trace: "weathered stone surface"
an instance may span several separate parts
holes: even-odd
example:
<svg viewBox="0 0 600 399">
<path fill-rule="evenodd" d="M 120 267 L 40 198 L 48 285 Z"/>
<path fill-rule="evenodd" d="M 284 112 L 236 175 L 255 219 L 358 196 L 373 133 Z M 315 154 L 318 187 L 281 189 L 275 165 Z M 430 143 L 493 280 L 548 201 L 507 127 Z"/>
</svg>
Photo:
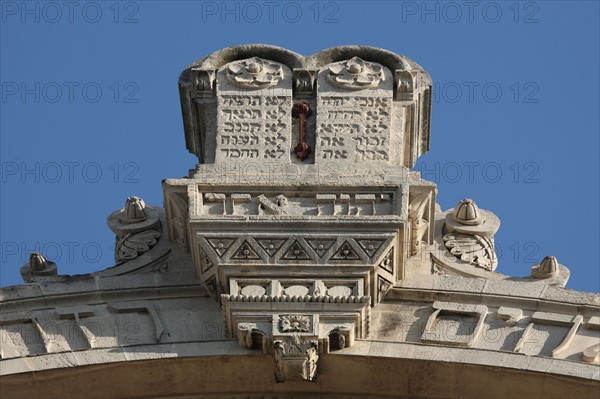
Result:
<svg viewBox="0 0 600 399">
<path fill-rule="evenodd" d="M 437 187 L 408 169 L 428 148 L 432 79 L 413 61 L 385 50 L 361 46 L 344 46 L 322 51 L 307 57 L 274 46 L 244 45 L 220 50 L 191 65 L 179 78 L 187 148 L 201 161 L 187 178 L 163 180 L 164 208 L 146 205 L 140 197 L 131 197 L 106 220 L 116 236 L 116 265 L 89 275 L 64 276 L 37 254 L 22 268 L 28 285 L 0 288 L 0 378 L 3 399 L 14 397 L 226 397 L 237 398 L 314 397 L 498 398 L 597 397 L 599 393 L 600 295 L 563 289 L 571 272 L 550 256 L 533 268 L 530 278 L 514 278 L 495 272 L 498 265 L 493 238 L 500 225 L 498 218 L 466 198 L 444 213 L 436 203 Z"/>
</svg>

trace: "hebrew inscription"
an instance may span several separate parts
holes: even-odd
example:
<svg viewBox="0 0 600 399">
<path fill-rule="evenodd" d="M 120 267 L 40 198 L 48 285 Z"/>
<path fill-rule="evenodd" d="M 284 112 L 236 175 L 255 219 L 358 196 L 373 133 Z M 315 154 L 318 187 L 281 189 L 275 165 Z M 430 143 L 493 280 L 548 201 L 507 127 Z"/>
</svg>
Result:
<svg viewBox="0 0 600 399">
<path fill-rule="evenodd" d="M 256 58 L 230 63 L 218 72 L 217 108 L 217 149 L 216 158 L 217 162 L 231 160 L 255 162 L 266 160 L 288 162 L 290 158 L 291 116 L 292 109 L 291 72 L 287 67 L 281 64 Z"/>
<path fill-rule="evenodd" d="M 223 216 L 234 215 L 251 215 L 268 216 L 291 215 L 316 216 L 374 216 L 394 214 L 394 193 L 380 193 L 376 194 L 368 193 L 338 194 L 332 193 L 323 194 L 297 193 L 293 196 L 288 197 L 278 192 L 255 192 L 242 193 L 202 193 L 203 201 L 200 211 L 202 215 L 219 215 Z"/>
<path fill-rule="evenodd" d="M 392 81 L 390 72 L 380 64 L 368 63 L 356 58 L 344 62 L 332 64 L 320 73 L 318 79 L 317 120 L 317 159 L 360 161 L 381 161 L 386 162 L 390 160 L 390 140 L 392 117 Z M 338 90 L 346 87 L 346 92 Z"/>
</svg>

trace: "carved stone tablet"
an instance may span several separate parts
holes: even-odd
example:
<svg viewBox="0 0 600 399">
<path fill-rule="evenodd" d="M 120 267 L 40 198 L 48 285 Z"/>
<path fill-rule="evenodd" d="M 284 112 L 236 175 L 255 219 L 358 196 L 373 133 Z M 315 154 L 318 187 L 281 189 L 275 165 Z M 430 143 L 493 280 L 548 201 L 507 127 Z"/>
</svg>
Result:
<svg viewBox="0 0 600 399">
<path fill-rule="evenodd" d="M 258 163 L 269 162 L 286 163 L 290 161 L 291 144 L 292 74 L 289 68 L 282 64 L 254 57 L 249 59 L 231 62 L 220 69 L 217 74 L 217 113 L 216 162 L 253 162 Z"/>
<path fill-rule="evenodd" d="M 391 72 L 384 66 L 355 57 L 349 60 L 330 64 L 320 70 L 317 80 L 316 162 L 330 161 L 366 164 L 379 163 L 387 164 L 390 160 L 390 143 L 393 120 L 392 116 L 393 80 Z"/>
</svg>

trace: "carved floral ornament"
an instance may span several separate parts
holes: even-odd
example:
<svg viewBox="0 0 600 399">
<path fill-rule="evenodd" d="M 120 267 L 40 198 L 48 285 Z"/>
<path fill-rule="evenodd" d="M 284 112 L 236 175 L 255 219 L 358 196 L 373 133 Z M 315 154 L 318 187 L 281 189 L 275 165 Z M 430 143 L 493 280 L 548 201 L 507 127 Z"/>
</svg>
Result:
<svg viewBox="0 0 600 399">
<path fill-rule="evenodd" d="M 282 65 L 256 57 L 252 58 L 233 62 L 228 65 L 226 72 L 226 78 L 236 85 L 244 88 L 253 90 L 262 89 L 275 85 L 284 77 Z"/>
<path fill-rule="evenodd" d="M 341 88 L 349 90 L 360 90 L 377 86 L 384 79 L 383 66 L 378 64 L 365 61 L 358 57 L 353 57 L 352 59 L 331 64 L 328 67 L 329 72 L 327 76 L 328 80 L 335 85 Z"/>
<path fill-rule="evenodd" d="M 311 328 L 311 319 L 309 316 L 301 315 L 281 315 L 279 322 L 279 328 L 281 332 L 308 332 Z"/>
</svg>

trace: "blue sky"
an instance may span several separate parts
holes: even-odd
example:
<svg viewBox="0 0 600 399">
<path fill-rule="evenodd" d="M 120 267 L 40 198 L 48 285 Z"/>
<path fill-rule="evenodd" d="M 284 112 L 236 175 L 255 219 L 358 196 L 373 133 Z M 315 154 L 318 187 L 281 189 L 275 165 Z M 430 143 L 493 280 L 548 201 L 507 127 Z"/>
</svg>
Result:
<svg viewBox="0 0 600 399">
<path fill-rule="evenodd" d="M 147 203 L 162 205 L 161 179 L 186 175 L 197 161 L 185 148 L 177 85 L 178 75 L 187 65 L 217 49 L 241 43 L 270 43 L 307 55 L 325 48 L 347 44 L 362 44 L 386 48 L 414 59 L 432 75 L 434 87 L 431 151 L 421 158 L 416 168 L 439 185 L 438 201 L 445 210 L 466 196 L 474 199 L 481 207 L 497 213 L 502 223 L 496 238 L 500 260 L 498 272 L 519 276 L 528 275 L 531 265 L 552 254 L 573 272 L 568 288 L 600 292 L 599 233 L 599 132 L 600 52 L 599 2 L 595 1 L 457 1 L 240 2 L 184 1 L 82 1 L 72 2 L 0 1 L 1 160 L 2 164 L 0 286 L 20 284 L 19 269 L 31 251 L 40 250 L 57 262 L 60 273 L 83 274 L 113 265 L 114 236 L 104 222 L 110 212 L 123 206 L 126 196 L 139 194 Z"/>
</svg>

